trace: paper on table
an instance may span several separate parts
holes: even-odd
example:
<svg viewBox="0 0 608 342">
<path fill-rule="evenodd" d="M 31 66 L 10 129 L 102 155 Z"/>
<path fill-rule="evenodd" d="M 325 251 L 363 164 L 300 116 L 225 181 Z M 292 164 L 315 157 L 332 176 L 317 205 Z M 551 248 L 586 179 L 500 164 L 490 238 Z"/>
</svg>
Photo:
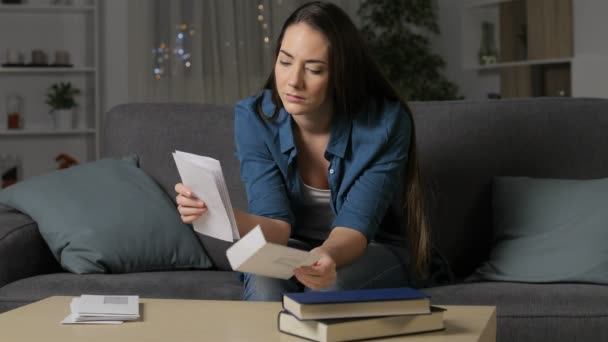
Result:
<svg viewBox="0 0 608 342">
<path fill-rule="evenodd" d="M 104 324 L 111 325 L 122 324 L 125 322 L 121 321 L 77 321 L 76 319 L 77 315 L 71 314 L 69 314 L 65 319 L 60 322 L 62 324 Z"/>
<path fill-rule="evenodd" d="M 75 306 L 76 312 L 81 316 L 110 316 L 115 317 L 122 316 L 126 317 L 139 316 L 139 296 L 115 296 L 93 295 L 81 295 Z"/>
<path fill-rule="evenodd" d="M 100 296 L 82 295 L 81 297 L 73 298 L 70 304 L 70 313 L 60 324 L 121 324 L 125 321 L 130 321 L 139 319 L 139 296 Z M 111 303 L 114 298 L 121 301 L 119 303 Z"/>
<path fill-rule="evenodd" d="M 215 159 L 184 152 L 176 151 L 173 155 L 175 162 L 183 184 L 194 192 L 196 196 L 203 199 L 207 205 L 208 211 L 193 223 L 194 230 L 199 233 L 230 242 L 240 238 L 230 199 L 219 161 Z"/>
</svg>

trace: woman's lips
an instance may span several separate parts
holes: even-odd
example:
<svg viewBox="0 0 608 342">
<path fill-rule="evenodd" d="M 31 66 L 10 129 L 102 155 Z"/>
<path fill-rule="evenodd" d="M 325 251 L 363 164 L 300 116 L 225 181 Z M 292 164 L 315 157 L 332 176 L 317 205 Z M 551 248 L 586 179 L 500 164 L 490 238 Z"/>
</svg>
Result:
<svg viewBox="0 0 608 342">
<path fill-rule="evenodd" d="M 297 103 L 301 103 L 304 102 L 305 99 L 302 97 L 295 95 L 290 94 L 286 94 L 286 97 L 289 102 Z"/>
</svg>

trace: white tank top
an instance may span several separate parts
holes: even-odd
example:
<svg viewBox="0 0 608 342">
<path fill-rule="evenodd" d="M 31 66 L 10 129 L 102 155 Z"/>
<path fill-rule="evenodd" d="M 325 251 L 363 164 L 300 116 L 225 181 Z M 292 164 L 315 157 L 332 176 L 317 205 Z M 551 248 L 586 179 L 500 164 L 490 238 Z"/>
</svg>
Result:
<svg viewBox="0 0 608 342">
<path fill-rule="evenodd" d="M 300 177 L 302 193 L 302 214 L 298 223 L 300 235 L 314 239 L 325 240 L 328 236 L 331 230 L 331 225 L 335 217 L 330 205 L 331 194 L 330 190 L 319 189 L 305 184 Z"/>
</svg>

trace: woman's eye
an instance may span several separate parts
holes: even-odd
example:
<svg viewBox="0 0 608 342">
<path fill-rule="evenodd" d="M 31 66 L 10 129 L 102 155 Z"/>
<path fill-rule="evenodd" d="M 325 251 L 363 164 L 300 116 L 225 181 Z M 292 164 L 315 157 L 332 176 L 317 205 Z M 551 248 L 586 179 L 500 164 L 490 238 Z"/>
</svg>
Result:
<svg viewBox="0 0 608 342">
<path fill-rule="evenodd" d="M 287 66 L 291 64 L 290 62 L 283 61 L 279 61 L 280 64 L 284 66 Z"/>
<path fill-rule="evenodd" d="M 320 74 L 323 72 L 320 70 L 308 69 L 310 72 L 316 75 Z"/>
</svg>

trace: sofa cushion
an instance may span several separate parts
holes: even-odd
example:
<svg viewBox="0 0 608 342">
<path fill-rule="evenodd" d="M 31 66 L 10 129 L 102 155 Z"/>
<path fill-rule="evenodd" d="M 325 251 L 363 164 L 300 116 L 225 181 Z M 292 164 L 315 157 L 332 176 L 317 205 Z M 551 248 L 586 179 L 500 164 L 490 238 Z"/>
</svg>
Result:
<svg viewBox="0 0 608 342">
<path fill-rule="evenodd" d="M 432 305 L 487 305 L 496 306 L 499 325 L 497 333 L 497 341 L 604 341 L 608 336 L 608 308 L 605 300 L 608 296 L 608 287 L 603 285 L 585 284 L 535 284 L 504 282 L 482 282 L 476 283 L 461 284 L 424 289 L 423 292 L 431 295 Z"/>
<path fill-rule="evenodd" d="M 497 177 L 493 184 L 493 216 L 495 240 L 489 259 L 474 274 L 470 279 L 479 280 L 531 282 L 576 282 L 608 284 L 608 213 L 605 207 L 608 202 L 608 178 L 587 180 L 543 179 L 523 177 Z"/>
<path fill-rule="evenodd" d="M 21 306 L 52 296 L 58 295 L 79 296 L 83 294 L 95 294 L 106 295 L 115 294 L 138 295 L 145 298 L 200 299 L 217 300 L 241 300 L 242 285 L 237 272 L 209 271 L 192 271 L 146 272 L 140 273 L 118 274 L 95 274 L 77 275 L 69 273 L 59 273 L 36 276 L 20 280 L 0 288 L 0 312 L 6 311 Z"/>
<path fill-rule="evenodd" d="M 104 157 L 118 157 L 135 152 L 139 157 L 141 168 L 157 182 L 174 199 L 174 185 L 181 180 L 171 153 L 177 150 L 184 151 L 214 158 L 220 161 L 233 208 L 247 209 L 247 197 L 241 180 L 239 162 L 235 155 L 234 136 L 234 106 L 205 104 L 144 103 L 140 104 L 126 104 L 113 107 L 104 117 L 104 128 L 101 144 L 101 152 Z M 200 235 L 200 240 L 216 268 L 222 270 L 232 270 L 224 252 L 232 244 L 222 240 Z"/>
<path fill-rule="evenodd" d="M 181 222 L 178 212 L 170 199 L 154 181 L 138 168 L 135 157 L 122 160 L 105 159 L 36 177 L 16 184 L 0 192 L 0 201 L 28 214 L 37 222 L 42 236 L 57 259 L 65 269 L 75 273 L 115 273 L 178 269 L 208 268 L 211 264 L 191 227 Z"/>
<path fill-rule="evenodd" d="M 61 268 L 53 256 L 48 247 L 40 235 L 37 224 L 28 216 L 11 207 L 0 203 L 0 287 L 13 281 L 34 275 L 46 273 L 60 272 Z"/>
</svg>

